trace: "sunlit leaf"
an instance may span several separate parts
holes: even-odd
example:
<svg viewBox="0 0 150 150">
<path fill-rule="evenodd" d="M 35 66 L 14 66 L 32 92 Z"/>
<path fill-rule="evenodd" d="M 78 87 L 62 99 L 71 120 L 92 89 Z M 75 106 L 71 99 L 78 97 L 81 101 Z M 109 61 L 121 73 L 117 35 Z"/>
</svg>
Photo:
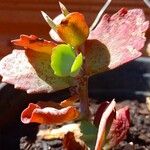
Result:
<svg viewBox="0 0 150 150">
<path fill-rule="evenodd" d="M 67 43 L 73 45 L 71 46 L 76 47 L 84 43 L 87 38 L 89 33 L 89 29 L 87 25 L 84 17 L 81 13 L 75 12 L 71 13 L 69 13 L 66 17 L 66 18 L 61 21 L 61 22 L 57 27 L 57 32 L 61 39 Z"/>
<path fill-rule="evenodd" d="M 27 91 L 27 93 L 39 93 L 43 92 L 48 93 L 67 88 L 74 84 L 72 78 L 68 77 L 66 78 L 62 78 L 55 76 L 52 69 L 51 70 L 50 61 L 50 56 L 44 53 L 41 53 L 34 51 L 14 50 L 13 51 L 13 52 L 5 57 L 0 61 L 0 74 L 3 78 L 2 81 L 7 83 L 14 84 L 15 88 L 21 89 Z"/>
<path fill-rule="evenodd" d="M 35 51 L 37 51 L 43 53 L 51 54 L 52 48 L 54 48 L 56 45 L 54 42 L 45 40 L 41 38 L 39 38 L 34 35 L 29 35 L 31 36 L 25 35 L 20 35 L 20 39 L 12 40 L 11 42 L 16 45 L 18 46 L 22 46 L 26 49 L 31 49 Z"/>
<path fill-rule="evenodd" d="M 89 75 L 90 75 L 106 71 L 106 70 L 113 69 L 140 56 L 141 56 L 141 52 L 140 51 L 143 47 L 146 39 L 144 35 L 149 26 L 149 22 L 145 21 L 145 17 L 142 10 L 140 9 L 135 9 L 131 10 L 121 9 L 121 10 L 117 12 L 117 13 L 110 17 L 108 14 L 104 15 L 99 23 L 96 28 L 92 31 L 91 31 L 87 42 L 85 46 L 86 53 L 87 71 Z"/>
<path fill-rule="evenodd" d="M 79 72 L 82 65 L 82 54 L 80 53 L 76 58 L 75 53 L 74 51 L 70 45 L 62 44 L 61 44 L 57 46 L 53 49 L 51 57 L 51 66 L 53 70 L 55 75 L 62 77 L 71 76 L 76 76 Z"/>
<path fill-rule="evenodd" d="M 129 109 L 128 107 L 124 107 L 124 108 L 119 109 L 116 114 L 116 118 L 114 119 L 109 132 L 107 136 L 106 143 L 104 147 L 106 149 L 110 149 L 117 145 L 124 139 L 125 139 L 126 136 L 129 129 L 130 123 L 130 118 Z"/>
<path fill-rule="evenodd" d="M 62 4 L 59 0 L 59 4 L 61 11 L 64 16 L 66 16 L 70 13 L 69 12 L 65 6 L 66 5 Z"/>
<path fill-rule="evenodd" d="M 71 76 L 76 76 L 79 72 L 81 68 L 83 61 L 83 57 L 81 52 L 75 59 L 71 68 Z"/>
<path fill-rule="evenodd" d="M 86 144 L 87 146 L 91 148 L 91 150 L 95 149 L 94 148 L 97 136 L 98 129 L 90 122 L 88 121 L 81 121 L 80 129 L 82 134 L 81 139 L 83 139 L 83 140 Z"/>
<path fill-rule="evenodd" d="M 61 77 L 65 76 L 69 76 L 70 74 L 72 65 L 75 59 L 75 53 L 70 45 L 62 44 L 59 45 L 53 49 L 53 51 L 51 57 L 51 66 L 54 71 L 54 74 Z"/>
<path fill-rule="evenodd" d="M 53 128 L 51 129 L 52 128 L 40 130 L 39 131 L 37 135 L 39 137 L 45 140 L 58 139 L 56 138 L 63 139 L 65 135 L 66 134 L 69 132 L 73 132 L 75 137 L 75 138 L 79 139 L 81 137 L 82 133 L 80 131 L 80 124 L 78 123 L 72 123 L 68 124 L 65 124 L 60 127 Z"/>
<path fill-rule="evenodd" d="M 22 112 L 21 117 L 21 121 L 26 124 L 33 122 L 44 124 L 58 124 L 74 120 L 75 119 L 79 116 L 79 112 L 76 108 L 71 106 L 64 108 L 60 109 L 56 109 L 52 107 L 48 107 L 42 108 L 38 105 L 36 104 L 30 103 L 28 107 Z"/>
<path fill-rule="evenodd" d="M 50 27 L 54 30 L 56 30 L 56 25 L 50 17 L 43 11 L 41 11 L 41 13 L 43 17 Z"/>
</svg>

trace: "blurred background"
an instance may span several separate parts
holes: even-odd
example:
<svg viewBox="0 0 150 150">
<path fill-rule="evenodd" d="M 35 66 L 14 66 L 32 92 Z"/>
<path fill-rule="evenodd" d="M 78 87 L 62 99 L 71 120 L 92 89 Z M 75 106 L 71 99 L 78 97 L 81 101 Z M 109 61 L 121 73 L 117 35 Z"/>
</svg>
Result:
<svg viewBox="0 0 150 150">
<path fill-rule="evenodd" d="M 10 40 L 18 38 L 21 34 L 34 34 L 40 37 L 42 37 L 48 40 L 50 39 L 49 34 L 49 27 L 42 17 L 41 13 L 39 12 L 42 10 L 46 12 L 52 18 L 53 18 L 60 13 L 59 5 L 58 4 L 58 0 L 0 0 L 0 15 L 1 13 L 0 20 L 0 57 L 2 57 L 8 53 L 13 49 L 13 45 L 11 45 Z M 104 0 L 61 0 L 61 2 L 65 4 L 69 11 L 79 11 L 84 14 L 89 25 L 89 27 L 94 20 L 97 14 L 106 1 Z M 111 4 L 106 11 L 107 13 L 112 14 L 119 10 L 122 7 L 126 7 L 130 9 L 136 8 L 140 8 L 144 10 L 147 19 L 150 20 L 150 7 L 149 9 L 143 1 L 144 0 L 112 0 Z M 148 42 L 150 38 L 150 31 L 149 29 L 146 35 L 148 40 L 147 42 L 148 44 Z M 147 44 L 146 45 L 144 55 L 147 55 L 146 48 L 147 52 L 150 47 L 148 48 Z"/>
</svg>

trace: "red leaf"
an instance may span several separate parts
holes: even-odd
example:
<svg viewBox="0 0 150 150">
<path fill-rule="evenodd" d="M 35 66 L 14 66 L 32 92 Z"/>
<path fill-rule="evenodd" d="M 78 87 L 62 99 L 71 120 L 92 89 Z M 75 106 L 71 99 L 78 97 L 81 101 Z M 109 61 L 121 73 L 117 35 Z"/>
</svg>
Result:
<svg viewBox="0 0 150 150">
<path fill-rule="evenodd" d="M 115 118 L 111 126 L 109 133 L 107 137 L 108 143 L 109 148 L 111 148 L 115 146 L 126 137 L 127 133 L 129 129 L 130 123 L 130 118 L 129 109 L 128 107 L 124 107 L 124 108 L 119 109 L 116 114 L 116 120 Z"/>
<path fill-rule="evenodd" d="M 107 108 L 109 106 L 110 102 L 106 101 L 106 102 L 101 103 L 99 107 L 96 112 L 94 119 L 94 124 L 97 128 L 98 127 L 101 120 L 101 118 L 104 112 Z M 114 112 L 113 110 L 107 120 L 107 127 L 109 125 L 110 126 L 112 122 L 116 115 L 116 112 L 114 108 Z"/>
<path fill-rule="evenodd" d="M 28 107 L 22 112 L 21 117 L 21 121 L 26 124 L 33 122 L 44 124 L 58 124 L 66 122 L 71 121 L 79 116 L 79 114 L 78 110 L 74 107 L 68 106 L 70 107 L 63 108 L 59 110 L 60 109 L 57 109 L 50 107 L 41 108 L 40 106 L 36 104 L 30 103 Z"/>
<path fill-rule="evenodd" d="M 94 30 L 90 32 L 90 33 L 85 50 L 87 51 L 87 64 L 88 72 L 90 75 L 95 73 L 102 72 L 106 71 L 107 70 L 115 68 L 140 56 L 141 56 L 141 52 L 139 52 L 143 47 L 146 39 L 144 35 L 149 26 L 149 22 L 144 20 L 146 19 L 145 18 L 142 10 L 140 9 L 135 9 L 131 10 L 121 9 L 121 10 L 117 12 L 117 13 L 110 17 L 108 14 L 104 15 L 102 19 Z"/>
<path fill-rule="evenodd" d="M 95 147 L 95 150 L 101 150 L 105 141 L 105 137 L 107 133 L 107 129 L 108 125 L 107 122 L 108 124 L 108 120 L 112 113 L 115 107 L 116 103 L 113 99 L 112 101 L 109 105 L 105 110 L 102 115 L 99 126 L 98 130 L 97 139 Z M 111 121 L 113 119 L 112 117 Z"/>
<path fill-rule="evenodd" d="M 7 83 L 14 84 L 15 88 L 21 89 L 27 91 L 27 93 L 41 93 L 43 92 L 48 93 L 67 88 L 74 84 L 71 77 L 63 78 L 58 77 L 54 75 L 52 68 L 50 66 L 50 55 L 47 55 L 47 54 L 34 51 L 14 50 L 13 51 L 13 52 L 5 57 L 0 61 L 0 74 L 3 78 L 2 81 Z"/>
<path fill-rule="evenodd" d="M 20 35 L 20 39 L 12 40 L 11 42 L 16 45 L 21 46 L 22 46 L 26 49 L 30 49 L 40 52 L 44 53 L 51 54 L 51 52 L 52 48 L 53 48 L 58 44 L 56 44 L 53 42 L 45 40 L 41 38 L 39 38 L 34 35 L 29 35 L 31 36 L 25 35 Z"/>
</svg>

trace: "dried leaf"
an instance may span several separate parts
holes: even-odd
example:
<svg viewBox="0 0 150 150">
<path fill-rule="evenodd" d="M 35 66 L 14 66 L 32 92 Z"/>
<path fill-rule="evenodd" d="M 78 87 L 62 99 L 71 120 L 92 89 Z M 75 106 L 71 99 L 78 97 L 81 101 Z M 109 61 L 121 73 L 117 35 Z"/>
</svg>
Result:
<svg viewBox="0 0 150 150">
<path fill-rule="evenodd" d="M 72 12 L 74 13 L 69 13 L 66 17 L 66 18 L 61 21 L 61 22 L 57 27 L 57 32 L 61 39 L 65 42 L 73 46 L 74 47 L 80 46 L 80 45 L 84 43 L 87 38 L 89 34 L 89 29 L 87 25 L 84 17 L 83 14 L 76 12 Z"/>
<path fill-rule="evenodd" d="M 78 95 L 75 95 L 71 96 L 71 97 L 67 99 L 62 101 L 60 104 L 60 106 L 64 107 L 73 106 L 73 104 L 77 101 L 78 101 L 79 98 Z"/>
<path fill-rule="evenodd" d="M 29 93 L 41 93 L 43 92 L 48 93 L 67 88 L 74 84 L 72 79 L 71 77 L 63 78 L 58 77 L 54 75 L 52 68 L 50 66 L 50 56 L 44 53 L 41 53 L 34 51 L 14 50 L 13 51 L 13 52 L 5 57 L 0 61 L 0 74 L 3 78 L 2 81 L 7 83 L 14 84 L 15 88 L 17 88 L 28 91 L 26 92 Z"/>
<path fill-rule="evenodd" d="M 107 141 L 108 141 L 106 145 L 105 146 L 106 149 L 110 149 L 119 144 L 121 140 L 122 141 L 125 138 L 129 129 L 130 123 L 130 118 L 129 109 L 128 107 L 124 107 L 124 108 L 119 109 L 116 114 L 116 119 L 114 119 L 109 132 L 107 136 Z"/>
<path fill-rule="evenodd" d="M 44 53 L 51 54 L 52 49 L 56 46 L 58 45 L 54 43 L 55 42 L 45 40 L 41 38 L 39 38 L 34 35 L 29 35 L 31 36 L 25 35 L 20 35 L 20 39 L 12 40 L 11 42 L 16 45 L 21 46 L 22 46 L 26 49 L 32 49 L 32 50 Z"/>
<path fill-rule="evenodd" d="M 63 140 L 63 149 L 66 150 L 88 150 L 84 143 L 78 140 L 79 141 L 76 140 L 73 132 L 68 132 L 65 136 Z"/>
<path fill-rule="evenodd" d="M 113 69 L 140 56 L 141 56 L 141 52 L 140 51 L 143 47 L 146 39 L 144 35 L 149 26 L 149 22 L 145 21 L 145 17 L 142 10 L 140 9 L 135 9 L 131 10 L 121 9 L 121 10 L 117 12 L 117 13 L 110 17 L 108 14 L 104 15 L 102 19 L 94 30 L 90 32 L 89 39 L 86 44 L 85 47 L 86 53 L 87 71 L 89 75 L 95 74 L 101 72 L 103 72 L 110 69 Z"/>
<path fill-rule="evenodd" d="M 40 106 L 36 104 L 30 103 L 28 107 L 22 112 L 21 117 L 21 121 L 26 124 L 33 122 L 44 124 L 58 124 L 74 120 L 75 119 L 79 116 L 79 111 L 74 107 L 68 106 L 70 107 L 63 108 L 59 110 L 60 109 L 57 109 L 50 107 L 41 108 Z"/>
</svg>

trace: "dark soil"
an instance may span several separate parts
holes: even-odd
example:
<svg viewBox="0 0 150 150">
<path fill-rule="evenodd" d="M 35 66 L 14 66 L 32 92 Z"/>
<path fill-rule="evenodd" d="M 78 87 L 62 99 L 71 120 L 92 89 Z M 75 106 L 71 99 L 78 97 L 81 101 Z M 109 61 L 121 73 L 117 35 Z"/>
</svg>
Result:
<svg viewBox="0 0 150 150">
<path fill-rule="evenodd" d="M 36 138 L 36 135 L 39 129 L 39 125 L 35 124 L 25 125 L 21 124 L 18 119 L 18 122 L 16 121 L 6 125 L 5 127 L 1 128 L 0 135 L 0 150 L 19 150 L 17 149 L 26 150 L 61 150 L 62 148 L 62 144 L 61 139 L 51 140 L 42 140 L 38 138 Z M 147 109 L 146 105 L 144 101 L 143 102 L 135 100 L 125 100 L 123 101 L 118 103 L 118 107 L 123 107 L 121 106 L 127 105 L 130 107 L 131 119 L 131 126 L 128 134 L 126 140 L 120 143 L 114 150 L 150 150 L 150 113 Z M 98 106 L 94 101 L 92 105 L 91 104 L 91 108 L 94 112 L 95 108 Z M 41 130 L 46 127 L 44 126 L 40 126 L 40 130 Z"/>
<path fill-rule="evenodd" d="M 47 126 L 40 126 L 37 124 L 29 124 L 25 125 L 21 123 L 20 118 L 20 114 L 24 108 L 28 105 L 29 102 L 35 102 L 35 100 L 44 99 L 44 100 L 53 99 L 56 97 L 60 99 L 64 99 L 65 94 L 61 94 L 65 92 L 63 91 L 57 94 L 51 95 L 46 95 L 41 97 L 41 95 L 33 95 L 29 96 L 24 92 L 17 90 L 14 91 L 13 86 L 6 86 L 6 88 L 1 86 L 0 99 L 0 150 L 20 150 L 18 149 L 25 150 L 62 150 L 62 144 L 61 139 L 51 140 L 46 140 L 37 138 L 37 134 L 39 130 L 44 130 Z M 131 121 L 131 126 L 128 134 L 126 140 L 120 143 L 114 150 L 150 150 L 150 113 L 147 108 L 144 100 L 122 100 L 122 101 L 115 99 L 118 101 L 117 106 L 120 107 L 127 105 L 130 107 Z M 93 99 L 91 102 L 91 109 L 93 113 L 94 113 L 100 101 L 96 102 Z"/>
</svg>

